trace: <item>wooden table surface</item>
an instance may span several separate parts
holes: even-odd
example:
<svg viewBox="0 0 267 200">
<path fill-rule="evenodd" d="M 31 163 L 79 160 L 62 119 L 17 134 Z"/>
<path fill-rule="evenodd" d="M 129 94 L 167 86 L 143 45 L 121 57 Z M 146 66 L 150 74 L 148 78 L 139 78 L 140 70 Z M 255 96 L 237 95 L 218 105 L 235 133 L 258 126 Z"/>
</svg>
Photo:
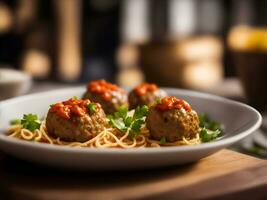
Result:
<svg viewBox="0 0 267 200">
<path fill-rule="evenodd" d="M 151 170 L 98 172 L 88 171 L 79 172 L 73 171 L 66 171 L 40 166 L 15 159 L 4 154 L 0 158 L 0 191 L 2 195 L 0 199 L 23 199 L 27 200 L 36 199 L 44 200 L 61 199 L 67 200 L 74 199 L 80 200 L 85 199 L 155 199 L 267 199 L 267 161 L 256 158 L 228 150 L 223 150 L 215 154 L 192 164 Z"/>
</svg>

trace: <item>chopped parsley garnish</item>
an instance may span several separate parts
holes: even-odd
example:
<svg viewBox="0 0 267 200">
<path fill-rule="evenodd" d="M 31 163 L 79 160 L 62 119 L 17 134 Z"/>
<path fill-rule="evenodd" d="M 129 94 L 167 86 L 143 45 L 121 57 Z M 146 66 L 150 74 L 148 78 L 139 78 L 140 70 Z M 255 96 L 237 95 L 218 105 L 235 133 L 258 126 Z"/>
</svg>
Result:
<svg viewBox="0 0 267 200">
<path fill-rule="evenodd" d="M 133 117 L 135 119 L 141 119 L 147 115 L 148 111 L 148 107 L 145 105 L 141 107 L 138 106 L 135 110 Z"/>
<path fill-rule="evenodd" d="M 160 144 L 165 144 L 166 142 L 166 138 L 165 137 L 161 137 L 160 142 Z"/>
<path fill-rule="evenodd" d="M 254 147 L 251 147 L 247 150 L 250 152 L 255 154 L 260 155 L 262 150 L 260 150 L 262 149 L 256 146 L 252 146 Z"/>
<path fill-rule="evenodd" d="M 21 124 L 21 119 L 14 119 L 10 121 L 11 126 L 12 125 L 16 125 Z"/>
<path fill-rule="evenodd" d="M 202 128 L 200 131 L 199 135 L 201 139 L 202 142 L 209 142 L 215 139 L 220 136 L 221 132 L 219 129 L 215 130 L 216 131 L 209 130 L 205 128 Z"/>
<path fill-rule="evenodd" d="M 199 122 L 200 120 L 199 126 L 203 128 L 205 127 L 206 128 L 210 130 L 214 130 L 212 131 L 218 130 L 216 129 L 222 130 L 221 125 L 222 124 L 218 122 L 210 119 L 207 114 L 200 114 L 199 117 Z"/>
<path fill-rule="evenodd" d="M 97 105 L 94 103 L 89 103 L 88 106 L 89 111 L 92 115 L 96 110 Z"/>
<path fill-rule="evenodd" d="M 125 119 L 127 115 L 128 110 L 127 107 L 123 106 L 121 106 L 118 111 L 119 112 L 115 112 L 114 115 L 115 118 L 120 118 Z"/>
<path fill-rule="evenodd" d="M 254 154 L 260 157 L 265 158 L 267 157 L 267 153 L 265 149 L 261 147 L 257 146 L 253 146 L 245 149 L 248 150 L 249 153 Z"/>
<path fill-rule="evenodd" d="M 138 133 L 139 135 L 142 126 L 145 122 L 145 121 L 144 117 L 147 115 L 148 111 L 148 107 L 147 106 L 143 106 L 141 107 L 137 107 L 134 112 L 133 116 L 127 116 L 128 110 L 126 107 L 120 107 L 118 111 L 119 112 L 115 112 L 114 115 L 110 115 L 108 116 L 109 122 L 112 126 L 113 127 L 124 133 L 129 132 L 129 136 L 130 138 L 135 137 Z"/>
<path fill-rule="evenodd" d="M 208 114 L 203 114 L 199 115 L 199 121 L 200 131 L 199 135 L 202 142 L 209 142 L 217 138 L 221 135 L 222 131 L 222 128 L 221 123 L 218 122 L 210 119 L 207 115 Z"/>
<path fill-rule="evenodd" d="M 24 114 L 22 119 L 21 120 L 21 125 L 24 126 L 22 127 L 31 131 L 33 131 L 40 128 L 41 123 L 40 122 L 38 119 L 38 116 L 34 114 Z"/>
</svg>

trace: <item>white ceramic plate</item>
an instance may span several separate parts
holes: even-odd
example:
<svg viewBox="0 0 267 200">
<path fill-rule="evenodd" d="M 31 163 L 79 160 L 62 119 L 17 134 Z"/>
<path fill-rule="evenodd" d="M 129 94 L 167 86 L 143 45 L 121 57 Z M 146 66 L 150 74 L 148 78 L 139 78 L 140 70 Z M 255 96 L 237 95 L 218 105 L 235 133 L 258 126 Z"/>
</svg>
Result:
<svg viewBox="0 0 267 200">
<path fill-rule="evenodd" d="M 225 128 L 225 132 L 222 138 L 212 142 L 193 146 L 185 146 L 157 148 L 130 149 L 126 150 L 122 149 L 102 149 L 76 148 L 37 143 L 19 140 L 5 136 L 4 131 L 9 125 L 10 120 L 21 116 L 26 113 L 36 113 L 40 117 L 45 116 L 50 104 L 75 96 L 81 96 L 85 89 L 83 88 L 71 88 L 69 89 L 58 90 L 24 96 L 1 102 L 0 107 L 0 149 L 7 153 L 22 159 L 48 165 L 67 168 L 84 169 L 102 169 L 106 170 L 113 169 L 122 169 L 147 168 L 174 165 L 187 163 L 195 161 L 210 155 L 221 149 L 226 147 L 242 139 L 250 134 L 260 126 L 262 119 L 260 114 L 254 109 L 247 105 L 223 98 L 211 95 L 191 91 L 166 88 L 167 94 L 186 99 L 198 113 L 207 113 L 210 117 L 223 123 Z"/>
</svg>

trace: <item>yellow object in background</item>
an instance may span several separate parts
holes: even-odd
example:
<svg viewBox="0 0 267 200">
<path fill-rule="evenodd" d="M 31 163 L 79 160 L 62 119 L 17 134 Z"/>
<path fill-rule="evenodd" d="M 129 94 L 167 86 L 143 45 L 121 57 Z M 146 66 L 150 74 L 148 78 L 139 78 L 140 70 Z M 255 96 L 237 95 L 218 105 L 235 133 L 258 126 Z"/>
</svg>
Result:
<svg viewBox="0 0 267 200">
<path fill-rule="evenodd" d="M 230 47 L 231 48 L 235 50 L 246 51 L 267 51 L 267 28 L 257 28 L 245 26 L 240 26 L 233 28 L 230 32 L 228 38 L 228 43 Z"/>
</svg>

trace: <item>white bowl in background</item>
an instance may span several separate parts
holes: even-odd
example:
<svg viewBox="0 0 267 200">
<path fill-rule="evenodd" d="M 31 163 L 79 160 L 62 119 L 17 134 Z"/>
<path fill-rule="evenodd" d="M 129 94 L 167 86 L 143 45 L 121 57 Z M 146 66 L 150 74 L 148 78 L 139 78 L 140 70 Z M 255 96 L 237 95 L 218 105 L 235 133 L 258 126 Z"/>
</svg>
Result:
<svg viewBox="0 0 267 200">
<path fill-rule="evenodd" d="M 0 100 L 2 100 L 17 96 L 24 94 L 30 89 L 32 81 L 31 82 L 31 77 L 27 74 L 21 71 L 10 69 L 4 68 L 0 68 Z"/>
</svg>

